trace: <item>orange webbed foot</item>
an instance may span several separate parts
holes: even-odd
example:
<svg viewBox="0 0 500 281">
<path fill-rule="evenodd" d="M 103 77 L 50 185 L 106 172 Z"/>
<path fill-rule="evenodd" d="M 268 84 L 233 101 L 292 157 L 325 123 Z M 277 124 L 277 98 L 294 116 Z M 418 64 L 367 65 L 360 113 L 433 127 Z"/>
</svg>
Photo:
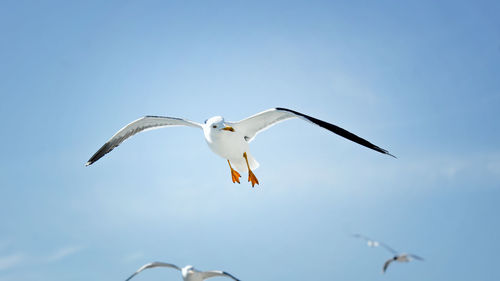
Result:
<svg viewBox="0 0 500 281">
<path fill-rule="evenodd" d="M 251 170 L 249 170 L 248 175 L 248 181 L 251 182 L 252 186 L 253 188 L 255 184 L 259 184 L 259 182 L 255 175 L 254 174 Z"/>
<path fill-rule="evenodd" d="M 235 183 L 235 182 L 240 183 L 240 180 L 239 179 L 241 176 L 237 171 L 233 169 L 231 165 L 229 160 L 227 160 L 228 163 L 230 167 L 231 171 L 232 182 Z"/>
<path fill-rule="evenodd" d="M 240 184 L 240 180 L 239 179 L 241 176 L 237 171 L 231 168 L 231 170 L 232 182 L 234 183 L 236 182 Z"/>
<path fill-rule="evenodd" d="M 248 162 L 247 153 L 245 152 L 244 151 L 243 156 L 245 159 L 248 169 L 248 181 L 251 182 L 252 186 L 253 188 L 255 184 L 259 184 L 258 180 L 251 170 Z"/>
</svg>

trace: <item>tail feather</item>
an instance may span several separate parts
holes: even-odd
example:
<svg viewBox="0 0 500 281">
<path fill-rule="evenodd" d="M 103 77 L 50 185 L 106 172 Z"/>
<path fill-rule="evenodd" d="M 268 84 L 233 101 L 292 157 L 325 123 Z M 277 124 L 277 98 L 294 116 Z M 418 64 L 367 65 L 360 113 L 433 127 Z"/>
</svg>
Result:
<svg viewBox="0 0 500 281">
<path fill-rule="evenodd" d="M 248 172 L 248 168 L 245 159 L 242 155 L 242 157 L 238 159 L 229 159 L 231 163 L 231 164 L 235 170 L 241 173 L 245 173 Z M 248 163 L 252 171 L 258 168 L 260 164 L 255 159 L 251 154 L 247 153 Z"/>
</svg>

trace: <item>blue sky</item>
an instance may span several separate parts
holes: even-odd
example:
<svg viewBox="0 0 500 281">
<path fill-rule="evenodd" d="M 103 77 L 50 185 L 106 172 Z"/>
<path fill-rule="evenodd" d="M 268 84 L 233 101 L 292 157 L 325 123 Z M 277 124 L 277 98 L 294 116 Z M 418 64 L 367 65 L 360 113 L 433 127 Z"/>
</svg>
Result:
<svg viewBox="0 0 500 281">
<path fill-rule="evenodd" d="M 204 269 L 223 269 L 244 280 L 499 280 L 497 264 L 500 200 L 500 22 L 498 1 L 257 1 L 49 1 L 2 1 L 0 8 L 0 117 L 4 120 L 0 142 L 3 163 L 0 172 L 0 280 L 123 280 L 144 263 L 157 260 Z M 218 114 L 233 122 L 274 106 L 291 108 L 346 128 L 397 155 L 398 160 L 376 153 L 300 120 L 287 121 L 259 135 L 251 145 L 252 153 L 262 166 L 254 172 L 262 184 L 252 190 L 249 184 L 232 185 L 227 163 L 209 150 L 200 131 L 185 127 L 159 130 L 137 135 L 90 167 L 83 167 L 88 158 L 123 125 L 144 115 L 181 116 L 199 122 Z M 348 236 L 356 231 L 383 241 L 397 249 L 422 255 L 427 261 L 393 265 L 385 275 L 380 274 L 383 262 L 390 257 L 383 249 L 373 249 Z M 177 273 L 167 269 L 154 269 L 137 276 L 137 280 L 181 280 Z"/>
</svg>

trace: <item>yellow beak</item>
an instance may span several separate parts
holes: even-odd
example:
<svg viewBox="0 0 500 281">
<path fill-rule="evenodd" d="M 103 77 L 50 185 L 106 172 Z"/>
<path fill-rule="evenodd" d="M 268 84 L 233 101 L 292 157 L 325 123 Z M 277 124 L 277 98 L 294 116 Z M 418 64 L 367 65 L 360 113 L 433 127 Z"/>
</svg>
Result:
<svg viewBox="0 0 500 281">
<path fill-rule="evenodd" d="M 222 130 L 224 130 L 234 132 L 234 128 L 229 126 L 224 127 Z"/>
</svg>

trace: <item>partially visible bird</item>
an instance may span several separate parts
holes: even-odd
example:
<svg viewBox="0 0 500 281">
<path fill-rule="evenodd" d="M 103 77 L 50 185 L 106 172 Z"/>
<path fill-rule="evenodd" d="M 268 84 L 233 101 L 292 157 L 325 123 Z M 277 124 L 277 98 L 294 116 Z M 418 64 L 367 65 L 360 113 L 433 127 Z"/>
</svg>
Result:
<svg viewBox="0 0 500 281">
<path fill-rule="evenodd" d="M 140 268 L 128 278 L 125 280 L 128 281 L 141 272 L 146 269 L 157 267 L 167 267 L 176 269 L 181 271 L 182 277 L 184 281 L 202 281 L 212 277 L 222 276 L 223 277 L 227 277 L 231 278 L 236 281 L 241 281 L 227 272 L 214 270 L 215 271 L 199 271 L 192 266 L 188 265 L 182 268 L 179 267 L 173 264 L 166 263 L 160 262 L 153 262 L 144 265 Z"/>
<path fill-rule="evenodd" d="M 362 239 L 366 241 L 368 246 L 371 247 L 377 247 L 381 246 L 395 256 L 389 259 L 384 263 L 382 272 L 385 273 L 387 269 L 391 262 L 395 261 L 400 262 L 408 262 L 414 259 L 417 260 L 423 261 L 424 259 L 416 255 L 412 254 L 404 253 L 400 253 L 395 250 L 386 244 L 382 242 L 374 240 L 368 237 L 361 234 L 352 234 L 353 237 Z"/>
<path fill-rule="evenodd" d="M 417 260 L 423 261 L 424 259 L 416 255 L 412 254 L 404 253 L 399 253 L 401 254 L 396 254 L 393 258 L 389 259 L 384 263 L 383 270 L 382 272 L 385 273 L 390 263 L 394 261 L 401 262 L 408 262 L 414 259 Z"/>
<path fill-rule="evenodd" d="M 206 120 L 204 124 L 199 123 L 185 119 L 172 117 L 154 116 L 146 116 L 136 120 L 127 125 L 120 130 L 113 136 L 87 161 L 86 166 L 89 166 L 111 151 L 125 140 L 137 133 L 144 131 L 166 127 L 179 126 L 187 126 L 202 129 L 204 134 L 205 139 L 208 145 L 213 152 L 227 160 L 231 171 L 232 183 L 236 182 L 240 183 L 240 173 L 248 171 L 248 180 L 253 186 L 260 183 L 252 171 L 260 165 L 249 152 L 249 143 L 254 139 L 257 134 L 282 121 L 294 118 L 298 118 L 317 125 L 345 138 L 378 152 L 395 157 L 387 151 L 352 133 L 335 125 L 301 113 L 296 111 L 284 108 L 272 108 L 249 117 L 238 122 L 227 122 L 220 116 L 216 116 Z"/>
</svg>

